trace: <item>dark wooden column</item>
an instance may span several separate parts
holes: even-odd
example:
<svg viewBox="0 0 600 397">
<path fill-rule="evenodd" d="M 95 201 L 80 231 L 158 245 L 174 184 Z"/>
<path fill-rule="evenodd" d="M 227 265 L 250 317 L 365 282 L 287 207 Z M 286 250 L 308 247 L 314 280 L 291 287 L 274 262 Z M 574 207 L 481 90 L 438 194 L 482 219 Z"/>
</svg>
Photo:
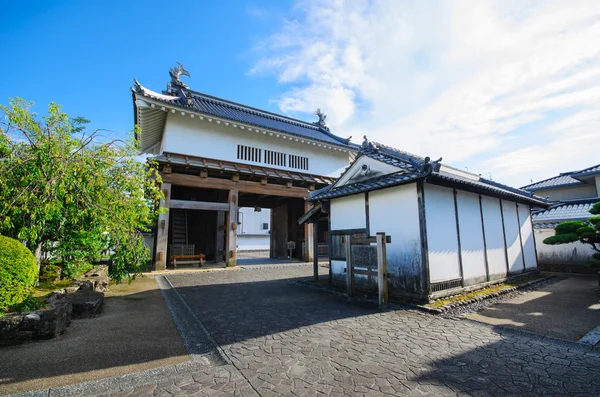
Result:
<svg viewBox="0 0 600 397">
<path fill-rule="evenodd" d="M 313 268 L 314 280 L 317 281 L 319 277 L 318 272 L 318 263 L 319 259 L 318 250 L 318 220 L 314 220 L 316 221 L 312 224 L 313 228 L 312 232 L 313 234 L 313 246 L 314 250 L 313 261 Z"/>
<path fill-rule="evenodd" d="M 154 270 L 165 270 L 168 262 L 167 254 L 168 250 L 169 220 L 170 211 L 167 211 L 159 215 L 156 236 L 155 254 L 154 258 L 155 258 Z M 160 207 L 163 208 L 169 209 L 170 205 L 171 188 L 171 184 L 167 183 L 163 183 L 161 187 L 165 198 L 160 201 Z"/>
<path fill-rule="evenodd" d="M 229 211 L 226 216 L 226 266 L 236 266 L 237 258 L 237 223 L 238 201 L 238 190 L 230 190 L 228 199 L 229 207 Z"/>
<path fill-rule="evenodd" d="M 310 262 L 314 260 L 318 255 L 316 255 L 316 247 L 314 243 L 314 237 L 315 233 L 314 228 L 314 224 L 306 222 L 304 224 L 305 247 L 304 258 L 305 262 Z M 308 212 L 312 208 L 312 204 L 305 201 L 304 206 L 304 213 Z"/>
</svg>

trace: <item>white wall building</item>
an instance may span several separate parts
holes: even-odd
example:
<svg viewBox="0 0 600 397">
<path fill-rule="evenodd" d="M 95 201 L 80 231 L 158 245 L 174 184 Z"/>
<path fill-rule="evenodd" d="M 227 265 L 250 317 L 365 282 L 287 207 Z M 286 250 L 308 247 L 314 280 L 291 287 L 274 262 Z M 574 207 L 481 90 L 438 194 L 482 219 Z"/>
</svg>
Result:
<svg viewBox="0 0 600 397">
<path fill-rule="evenodd" d="M 543 240 L 554 235 L 554 227 L 559 223 L 565 221 L 582 221 L 591 217 L 589 210 L 594 203 L 600 201 L 600 164 L 585 169 L 572 172 L 566 172 L 554 177 L 528 185 L 522 188 L 536 195 L 546 197 L 552 202 L 550 208 L 536 210 L 532 215 L 538 260 L 541 265 L 584 264 L 595 251 L 588 245 L 577 242 L 558 245 L 545 245 Z"/>
<path fill-rule="evenodd" d="M 370 236 L 382 231 L 391 236 L 391 243 L 387 244 L 388 283 L 391 294 L 427 299 L 458 293 L 465 288 L 480 286 L 537 269 L 536 251 L 530 212 L 530 206 L 547 206 L 546 201 L 527 192 L 486 180 L 474 174 L 462 171 L 381 145 L 369 143 L 365 140 L 357 158 L 336 183 L 315 193 L 308 201 L 320 203 L 330 217 L 330 263 L 333 282 L 345 283 L 346 275 L 345 248 L 342 237 L 347 235 Z"/>
<path fill-rule="evenodd" d="M 267 208 L 252 208 L 244 207 L 239 209 L 238 213 L 237 242 L 238 252 L 257 251 L 265 251 L 270 249 L 270 221 L 271 211 Z"/>
</svg>

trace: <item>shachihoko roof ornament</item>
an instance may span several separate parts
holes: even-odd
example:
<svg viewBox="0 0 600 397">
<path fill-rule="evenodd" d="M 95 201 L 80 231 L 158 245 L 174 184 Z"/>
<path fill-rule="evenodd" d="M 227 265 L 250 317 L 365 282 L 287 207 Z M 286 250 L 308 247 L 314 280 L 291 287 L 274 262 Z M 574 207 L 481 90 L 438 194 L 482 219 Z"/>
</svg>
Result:
<svg viewBox="0 0 600 397">
<path fill-rule="evenodd" d="M 188 71 L 184 69 L 184 68 L 181 63 L 177 62 L 177 66 L 175 67 L 170 68 L 169 73 L 171 77 L 171 81 L 172 83 L 187 89 L 189 87 L 183 83 L 180 79 L 181 76 L 184 76 L 191 77 Z"/>
<path fill-rule="evenodd" d="M 329 129 L 326 125 L 326 118 L 327 118 L 326 114 L 323 113 L 319 107 L 313 114 L 317 115 L 319 119 L 316 123 L 318 126 L 329 131 Z"/>
</svg>

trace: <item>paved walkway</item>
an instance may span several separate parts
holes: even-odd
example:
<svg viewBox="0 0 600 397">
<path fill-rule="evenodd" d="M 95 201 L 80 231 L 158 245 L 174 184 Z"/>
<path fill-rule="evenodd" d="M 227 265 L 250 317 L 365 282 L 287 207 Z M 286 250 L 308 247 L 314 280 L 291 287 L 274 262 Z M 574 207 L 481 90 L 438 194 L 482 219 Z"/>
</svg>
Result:
<svg viewBox="0 0 600 397">
<path fill-rule="evenodd" d="M 253 270 L 168 276 L 171 281 L 222 349 L 231 364 L 207 368 L 202 371 L 144 387 L 125 391 L 119 396 L 182 395 L 209 396 L 340 396 L 430 395 L 517 396 L 529 395 L 562 396 L 568 395 L 595 396 L 600 395 L 600 353 L 571 342 L 562 342 L 466 320 L 451 320 L 409 311 L 378 312 L 372 305 L 346 302 L 343 298 L 289 283 L 295 278 L 311 276 L 312 266 L 283 266 Z"/>
<path fill-rule="evenodd" d="M 596 275 L 559 275 L 561 280 L 538 289 L 525 293 L 507 301 L 492 306 L 467 317 L 475 320 L 495 325 L 505 325 L 563 339 L 578 341 L 591 330 L 600 325 L 600 288 L 598 288 L 598 279 Z"/>
</svg>

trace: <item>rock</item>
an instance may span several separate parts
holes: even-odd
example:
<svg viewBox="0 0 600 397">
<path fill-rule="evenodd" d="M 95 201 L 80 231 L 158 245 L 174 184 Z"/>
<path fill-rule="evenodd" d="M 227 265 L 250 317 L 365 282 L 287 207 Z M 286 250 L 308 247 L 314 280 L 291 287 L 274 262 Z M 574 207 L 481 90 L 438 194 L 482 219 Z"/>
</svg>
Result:
<svg viewBox="0 0 600 397">
<path fill-rule="evenodd" d="M 9 343 L 16 338 L 20 328 L 24 316 L 18 313 L 10 313 L 0 318 L 0 343 Z"/>
<path fill-rule="evenodd" d="M 79 291 L 75 293 L 67 295 L 67 301 L 72 304 L 72 319 L 79 319 L 95 317 L 100 311 L 103 305 L 104 293 L 95 291 Z"/>
<path fill-rule="evenodd" d="M 65 331 L 71 320 L 72 304 L 66 300 L 55 303 L 55 306 L 48 310 L 41 310 L 34 312 L 39 315 L 40 319 L 38 323 L 35 336 L 39 339 L 48 339 L 53 338 L 61 334 Z"/>
<path fill-rule="evenodd" d="M 70 286 L 65 288 L 65 293 L 68 294 L 72 294 L 77 292 L 78 290 L 79 292 L 79 286 Z"/>
<path fill-rule="evenodd" d="M 94 283 L 92 280 L 86 279 L 75 279 L 71 285 L 71 287 L 78 287 L 78 290 L 83 291 L 94 290 Z"/>
<path fill-rule="evenodd" d="M 40 315 L 35 312 L 33 312 L 25 315 L 21 324 L 20 329 L 23 332 L 35 332 L 39 324 L 40 319 L 41 319 Z"/>
</svg>

